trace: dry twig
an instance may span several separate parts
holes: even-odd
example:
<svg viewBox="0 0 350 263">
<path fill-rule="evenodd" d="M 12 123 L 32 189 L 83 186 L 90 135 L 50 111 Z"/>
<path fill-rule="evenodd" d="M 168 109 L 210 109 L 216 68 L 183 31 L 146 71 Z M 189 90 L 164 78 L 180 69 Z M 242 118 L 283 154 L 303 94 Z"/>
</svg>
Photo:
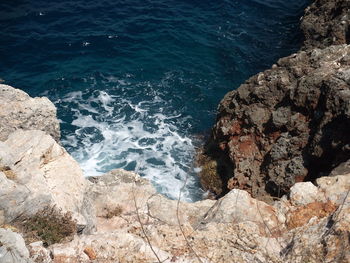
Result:
<svg viewBox="0 0 350 263">
<path fill-rule="evenodd" d="M 180 189 L 179 193 L 179 197 L 177 201 L 177 205 L 176 212 L 177 219 L 180 230 L 185 240 L 187 245 L 190 250 L 195 256 L 200 263 L 204 263 L 203 262 L 196 252 L 195 252 L 193 248 L 189 242 L 187 238 L 181 225 L 180 219 L 179 216 L 179 207 L 182 191 L 186 185 L 187 181 L 187 176 L 184 183 L 184 186 Z"/>
<path fill-rule="evenodd" d="M 137 204 L 135 195 L 134 190 L 134 184 L 132 189 L 133 199 L 135 207 L 137 218 L 138 221 L 141 227 L 141 229 L 145 238 L 147 242 L 150 247 L 151 250 L 157 259 L 158 263 L 162 263 L 162 262 L 157 254 L 154 249 L 146 232 L 143 224 L 140 217 L 139 210 Z"/>
</svg>

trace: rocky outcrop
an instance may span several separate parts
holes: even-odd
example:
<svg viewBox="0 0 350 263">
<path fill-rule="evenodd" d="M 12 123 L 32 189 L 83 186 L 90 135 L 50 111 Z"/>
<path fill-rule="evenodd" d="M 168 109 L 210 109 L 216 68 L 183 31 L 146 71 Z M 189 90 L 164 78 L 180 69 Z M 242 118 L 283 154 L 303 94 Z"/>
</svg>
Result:
<svg viewBox="0 0 350 263">
<path fill-rule="evenodd" d="M 276 197 L 289 193 L 289 189 L 297 182 L 312 181 L 321 176 L 328 175 L 337 166 L 350 159 L 350 88 L 350 45 L 338 45 L 326 46 L 330 44 L 346 43 L 347 25 L 350 21 L 349 12 L 349 1 L 316 1 L 307 9 L 302 25 L 306 38 L 304 50 L 290 56 L 281 59 L 270 69 L 253 76 L 237 89 L 228 93 L 220 103 L 216 123 L 204 153 L 199 159 L 203 169 L 200 175 L 203 186 L 220 196 L 235 188 L 243 189 L 262 200 L 271 201 Z M 313 47 L 326 47 L 322 49 Z"/>
<path fill-rule="evenodd" d="M 52 102 L 45 97 L 37 98 L 32 98 L 24 92 L 6 85 L 0 84 L 0 99 L 1 103 L 0 112 L 0 141 L 5 141 L 9 135 L 17 129 L 32 130 L 42 130 L 49 134 L 57 141 L 59 141 L 60 135 L 59 122 L 56 116 L 56 109 Z"/>
<path fill-rule="evenodd" d="M 24 240 L 20 234 L 14 232 L 10 229 L 0 228 L 0 258 L 2 263 L 11 263 L 15 262 L 18 263 L 30 263 L 34 262 L 30 259 L 30 255 L 28 250 L 25 244 Z"/>
<path fill-rule="evenodd" d="M 83 176 L 82 170 L 74 159 L 60 146 L 55 141 L 52 137 L 41 131 L 36 130 L 30 131 L 17 130 L 11 134 L 5 142 L 0 142 L 0 211 L 3 215 L 3 223 L 9 223 L 19 217 L 23 217 L 32 216 L 39 211 L 49 207 L 55 207 L 63 212 L 69 211 L 77 222 L 83 227 L 87 225 L 87 219 L 83 216 L 84 212 L 84 194 L 87 183 Z"/>
<path fill-rule="evenodd" d="M 288 193 L 289 189 L 297 182 L 314 179 L 322 173 L 326 175 L 335 167 L 349 158 L 350 154 L 350 85 L 350 46 L 334 46 L 321 50 L 303 51 L 279 60 L 273 68 L 251 78 L 238 89 L 227 94 L 220 104 L 217 122 L 213 130 L 212 140 L 207 152 L 212 154 L 214 159 L 229 160 L 232 169 L 220 169 L 227 173 L 222 175 L 229 189 L 238 188 L 247 190 L 257 197 L 263 197 L 268 195 L 279 196 Z"/>
<path fill-rule="evenodd" d="M 298 183 L 293 186 L 290 197 L 285 196 L 271 205 L 253 198 L 247 191 L 234 189 L 219 200 L 205 200 L 194 203 L 186 203 L 176 200 L 170 200 L 157 193 L 149 181 L 134 173 L 121 170 L 114 170 L 100 177 L 84 178 L 81 170 L 77 164 L 61 146 L 56 143 L 52 137 L 39 130 L 18 130 L 9 135 L 6 141 L 0 143 L 0 262 L 12 263 L 25 262 L 66 263 L 101 262 L 105 263 L 128 262 L 208 262 L 294 262 L 298 263 L 307 262 L 348 262 L 350 258 L 349 240 L 347 236 L 350 230 L 350 174 L 344 173 L 344 169 L 339 167 L 332 172 L 334 176 L 319 178 L 316 185 L 309 182 Z"/>
<path fill-rule="evenodd" d="M 308 49 L 278 61 L 272 68 L 251 78 L 236 91 L 228 93 L 220 105 L 218 119 L 206 151 L 200 161 L 204 162 L 202 180 L 218 195 L 228 193 L 217 200 L 208 200 L 192 203 L 170 200 L 157 193 L 149 181 L 132 172 L 114 170 L 102 176 L 85 179 L 77 163 L 49 134 L 58 139 L 53 111 L 50 103 L 37 104 L 24 93 L 8 86 L 0 85 L 0 105 L 12 104 L 0 109 L 1 138 L 0 143 L 0 262 L 56 263 L 181 262 L 260 262 L 289 263 L 350 262 L 350 178 L 349 165 L 350 67 L 350 46 L 339 45 L 320 49 Z M 348 1 L 317 1 L 304 19 L 312 21 L 312 14 L 333 14 L 337 20 Z M 320 43 L 316 33 L 312 39 L 306 46 L 329 45 L 329 40 Z M 334 3 L 342 8 L 329 12 L 324 7 Z M 340 33 L 330 33 L 333 42 Z M 304 30 L 313 34 L 304 21 Z M 251 195 L 270 201 L 270 204 L 257 199 Z M 271 196 L 281 196 L 272 203 Z M 331 19 L 324 19 L 322 23 L 332 23 Z M 34 111 L 28 108 L 34 102 Z M 335 26 L 333 32 L 341 32 Z M 12 100 L 7 94 L 15 94 Z"/>
<path fill-rule="evenodd" d="M 347 0 L 317 0 L 305 10 L 305 14 L 302 20 L 301 27 L 305 35 L 304 48 L 323 48 L 331 45 L 350 44 L 350 2 Z"/>
<path fill-rule="evenodd" d="M 97 178 L 88 178 L 92 183 L 86 193 L 92 209 L 96 224 L 95 230 L 88 234 L 76 234 L 73 240 L 68 240 L 46 247 L 39 241 L 26 244 L 31 256 L 25 262 L 108 262 L 157 262 L 158 258 L 162 262 L 301 262 L 318 262 L 322 259 L 326 262 L 347 262 L 350 258 L 349 242 L 346 237 L 350 227 L 350 198 L 349 194 L 350 180 L 349 174 L 318 180 L 319 185 L 311 187 L 313 198 L 299 202 L 302 197 L 294 195 L 293 199 L 283 198 L 272 206 L 252 198 L 246 191 L 235 189 L 218 201 L 206 200 L 190 204 L 168 199 L 156 193 L 151 184 L 146 180 L 133 173 L 120 170 L 116 170 Z M 301 188 L 306 197 L 310 183 L 299 183 L 294 186 L 296 194 Z M 330 185 L 335 187 L 327 192 L 322 191 Z M 0 231 L 9 231 L 6 225 Z M 0 242 L 4 243 L 0 236 Z"/>
</svg>

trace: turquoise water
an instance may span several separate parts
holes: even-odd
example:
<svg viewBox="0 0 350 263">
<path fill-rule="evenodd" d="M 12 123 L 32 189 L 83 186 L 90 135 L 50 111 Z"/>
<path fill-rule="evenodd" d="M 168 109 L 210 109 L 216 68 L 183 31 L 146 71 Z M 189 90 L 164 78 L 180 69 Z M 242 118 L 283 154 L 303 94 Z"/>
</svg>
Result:
<svg viewBox="0 0 350 263">
<path fill-rule="evenodd" d="M 183 198 L 189 201 L 200 199 L 203 193 L 198 184 L 196 173 L 200 169 L 193 166 L 194 149 L 202 144 L 202 135 L 207 133 L 214 122 L 217 105 L 226 92 L 236 88 L 248 77 L 271 66 L 278 58 L 298 50 L 302 40 L 298 27 L 300 17 L 308 1 L 304 0 L 286 1 L 278 0 L 196 1 L 181 0 L 69 1 L 16 0 L 0 2 L 0 77 L 8 84 L 23 89 L 32 96 L 48 96 L 57 106 L 62 132 L 62 143 L 65 147 L 81 165 L 86 175 L 98 175 L 115 168 L 122 168 L 135 171 L 150 179 L 161 193 L 175 199 L 186 180 Z"/>
</svg>

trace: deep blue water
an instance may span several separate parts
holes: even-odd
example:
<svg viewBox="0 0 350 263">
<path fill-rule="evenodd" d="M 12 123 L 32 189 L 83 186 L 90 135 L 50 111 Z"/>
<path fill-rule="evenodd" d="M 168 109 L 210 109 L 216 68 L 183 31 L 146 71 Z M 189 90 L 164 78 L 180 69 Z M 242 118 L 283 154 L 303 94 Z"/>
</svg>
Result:
<svg viewBox="0 0 350 263">
<path fill-rule="evenodd" d="M 201 191 L 198 186 L 192 161 L 196 147 L 202 143 L 198 136 L 208 131 L 213 124 L 217 105 L 226 92 L 236 88 L 248 77 L 271 66 L 278 58 L 289 54 L 299 49 L 302 39 L 298 28 L 300 16 L 309 1 L 305 0 L 216 0 L 99 0 L 50 0 L 2 0 L 0 4 L 0 77 L 8 84 L 24 90 L 32 96 L 48 96 L 57 106 L 62 132 L 62 144 L 79 162 L 87 175 L 101 174 L 114 168 L 134 170 L 151 179 L 159 191 L 175 199 L 184 182 L 188 177 L 183 199 L 194 200 L 200 197 Z"/>
</svg>

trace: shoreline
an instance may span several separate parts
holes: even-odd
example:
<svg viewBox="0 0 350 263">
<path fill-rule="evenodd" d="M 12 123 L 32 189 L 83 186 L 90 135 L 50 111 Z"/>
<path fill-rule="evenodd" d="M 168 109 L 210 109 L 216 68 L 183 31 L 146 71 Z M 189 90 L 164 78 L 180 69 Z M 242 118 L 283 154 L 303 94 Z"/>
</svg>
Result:
<svg viewBox="0 0 350 263">
<path fill-rule="evenodd" d="M 350 45 L 339 45 L 304 51 L 279 60 L 271 69 L 253 76 L 237 90 L 228 93 L 219 106 L 220 112 L 212 136 L 212 144 L 219 158 L 205 161 L 220 188 L 214 190 L 223 192 L 219 200 L 204 200 L 193 203 L 170 200 L 157 192 L 150 182 L 134 173 L 118 169 L 98 177 L 84 178 L 82 170 L 77 163 L 57 141 L 60 133 L 54 105 L 46 98 L 31 98 L 24 92 L 5 85 L 0 85 L 0 100 L 5 107 L 0 107 L 0 261 L 6 263 L 78 263 L 175 262 L 179 263 L 210 262 L 289 262 L 293 263 L 314 262 L 350 262 L 350 242 L 347 237 L 350 230 L 350 166 L 346 163 L 339 167 L 334 165 L 347 155 L 346 141 L 342 140 L 342 132 L 350 127 L 344 116 L 350 115 L 350 73 Z M 327 131 L 327 122 L 335 123 L 329 130 L 339 132 L 333 137 L 326 133 L 326 138 L 337 138 L 336 150 L 330 176 L 315 177 L 315 184 L 299 179 L 306 171 L 298 164 L 300 150 L 305 143 L 317 153 L 322 152 L 316 139 L 324 135 L 316 130 Z M 273 162 L 264 164 L 270 180 L 276 174 L 289 184 L 272 202 L 267 195 L 259 195 L 264 187 L 255 187 L 266 182 L 259 177 L 261 162 L 265 152 Z M 235 161 L 231 171 L 235 169 L 235 177 L 224 178 L 232 189 L 226 193 L 221 189 L 224 185 L 221 178 L 215 178 L 220 158 L 226 162 Z M 308 8 L 304 17 L 303 28 L 307 32 L 315 27 L 314 12 L 323 9 L 313 8 L 314 4 Z M 312 118 L 305 113 L 317 112 L 317 104 L 332 112 L 327 118 Z M 337 3 L 336 10 L 346 8 L 348 1 L 334 1 L 319 0 L 315 2 L 326 4 L 325 13 L 333 11 L 328 3 Z M 289 108 L 285 100 L 278 100 L 292 90 L 297 107 Z M 330 33 L 331 38 L 320 44 L 339 43 L 333 39 L 341 33 L 338 29 L 336 34 Z M 291 171 L 287 177 L 275 168 L 284 165 Z M 312 134 L 320 134 L 309 139 L 309 123 L 316 127 Z M 270 121 L 275 130 L 268 130 L 265 136 L 266 126 Z M 257 98 L 263 101 L 264 108 L 255 103 Z M 248 171 L 252 172 L 248 182 L 244 175 Z M 298 79 L 303 79 L 304 85 L 299 85 Z M 330 19 L 330 26 L 337 22 Z M 315 28 L 323 29 L 329 24 Z M 328 92 L 317 92 L 321 88 Z M 289 156 L 291 149 L 295 155 Z M 242 177 L 236 176 L 243 171 Z M 270 107 L 277 110 L 269 111 Z"/>
<path fill-rule="evenodd" d="M 203 163 L 211 163 L 201 174 L 202 185 L 219 197 L 235 188 L 246 190 L 258 199 L 270 202 L 289 193 L 289 189 L 297 182 L 314 181 L 319 177 L 330 174 L 333 169 L 350 159 L 349 140 L 346 135 L 350 132 L 350 123 L 347 111 L 348 90 L 347 63 L 349 50 L 346 44 L 350 42 L 348 26 L 350 22 L 349 12 L 350 4 L 346 1 L 328 1 L 318 0 L 309 6 L 301 20 L 301 28 L 305 36 L 304 44 L 298 52 L 280 59 L 269 69 L 252 76 L 236 90 L 229 92 L 219 104 L 217 118 L 210 137 L 204 148 Z"/>
</svg>

